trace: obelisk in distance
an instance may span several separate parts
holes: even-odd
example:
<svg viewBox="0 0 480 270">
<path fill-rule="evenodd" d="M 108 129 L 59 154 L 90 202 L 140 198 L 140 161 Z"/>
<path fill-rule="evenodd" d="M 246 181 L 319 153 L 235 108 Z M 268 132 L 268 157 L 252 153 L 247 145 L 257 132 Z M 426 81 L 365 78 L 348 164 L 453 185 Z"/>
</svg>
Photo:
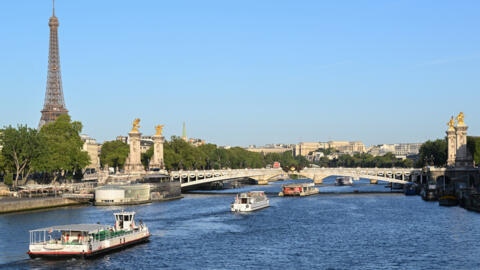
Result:
<svg viewBox="0 0 480 270">
<path fill-rule="evenodd" d="M 62 114 L 68 114 L 68 110 L 66 108 L 63 93 L 61 74 L 58 39 L 58 29 L 59 23 L 58 19 L 55 15 L 55 0 L 53 0 L 53 14 L 49 21 L 50 32 L 49 51 L 47 82 L 44 105 L 41 114 L 41 118 L 39 124 L 39 129 L 46 124 L 54 121 Z"/>
</svg>

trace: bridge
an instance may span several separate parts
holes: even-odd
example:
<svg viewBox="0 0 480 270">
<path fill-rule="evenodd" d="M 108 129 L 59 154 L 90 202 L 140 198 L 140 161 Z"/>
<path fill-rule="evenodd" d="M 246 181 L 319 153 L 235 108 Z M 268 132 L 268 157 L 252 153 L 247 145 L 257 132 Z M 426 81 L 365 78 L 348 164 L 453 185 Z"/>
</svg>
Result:
<svg viewBox="0 0 480 270">
<path fill-rule="evenodd" d="M 268 184 L 268 181 L 276 177 L 288 177 L 288 174 L 281 169 L 265 168 L 260 169 L 237 169 L 215 170 L 206 170 L 184 171 L 172 171 L 170 174 L 171 181 L 181 181 L 181 188 L 211 183 L 219 181 L 222 181 L 248 178 L 256 180 L 260 184 Z"/>
<path fill-rule="evenodd" d="M 378 181 L 384 181 L 393 183 L 406 184 L 422 173 L 421 169 L 409 168 L 305 168 L 296 174 L 312 179 L 313 179 L 316 184 L 321 184 L 324 178 L 334 175 L 339 176 L 350 176 L 356 179 L 363 178 L 370 179 L 371 183 L 375 183 Z"/>
<path fill-rule="evenodd" d="M 313 179 L 316 184 L 322 184 L 324 178 L 335 175 L 338 176 L 350 176 L 356 179 L 364 178 L 370 180 L 372 184 L 382 181 L 393 183 L 405 184 L 411 181 L 410 179 L 421 174 L 421 169 L 409 168 L 305 168 L 298 172 L 291 173 L 295 174 L 308 178 Z M 269 169 L 264 168 L 260 169 L 236 169 L 218 170 L 172 171 L 170 174 L 171 181 L 181 181 L 181 187 L 187 187 L 222 181 L 248 178 L 256 180 L 260 184 L 266 184 L 277 177 L 283 178 L 287 178 L 289 174 L 280 169 Z"/>
<path fill-rule="evenodd" d="M 244 179 L 251 179 L 256 180 L 258 184 L 265 184 L 278 178 L 289 178 L 289 174 L 278 168 L 263 168 L 259 169 L 235 169 L 213 170 L 201 170 L 173 171 L 169 173 L 170 181 L 180 181 L 182 188 L 191 187 L 211 183 Z M 322 184 L 324 178 L 331 176 L 350 176 L 356 179 L 362 178 L 369 179 L 373 185 L 379 181 L 384 181 L 394 183 L 405 184 L 413 180 L 422 173 L 421 169 L 409 168 L 305 168 L 297 172 L 291 172 L 291 174 L 299 175 L 306 178 L 313 179 L 315 184 Z M 114 176 L 116 180 L 142 177 L 139 175 L 131 175 L 122 174 Z M 100 182 L 101 178 L 99 174 L 93 175 L 86 175 L 83 180 L 93 180 L 98 179 Z"/>
</svg>

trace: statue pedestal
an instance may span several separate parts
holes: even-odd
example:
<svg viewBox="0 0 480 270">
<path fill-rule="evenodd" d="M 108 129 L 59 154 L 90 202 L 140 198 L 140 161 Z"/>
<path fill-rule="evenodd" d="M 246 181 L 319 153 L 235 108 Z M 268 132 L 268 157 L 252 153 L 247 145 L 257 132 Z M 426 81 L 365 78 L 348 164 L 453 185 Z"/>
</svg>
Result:
<svg viewBox="0 0 480 270">
<path fill-rule="evenodd" d="M 446 131 L 447 135 L 447 142 L 448 146 L 447 147 L 448 151 L 447 160 L 447 165 L 448 167 L 452 167 L 455 166 L 457 148 L 456 145 L 456 134 L 455 129 L 451 128 L 450 129 Z"/>
<path fill-rule="evenodd" d="M 467 132 L 468 126 L 464 125 L 457 125 L 456 130 L 456 150 L 455 167 L 473 167 L 473 158 L 469 155 L 467 147 Z"/>
<path fill-rule="evenodd" d="M 141 154 L 140 147 L 141 133 L 139 132 L 130 132 L 129 137 L 130 151 L 125 164 L 125 172 L 129 174 L 142 173 L 146 172 L 141 162 Z"/>
<path fill-rule="evenodd" d="M 154 152 L 149 164 L 149 169 L 163 169 L 164 167 L 164 156 L 163 149 L 164 137 L 160 135 L 155 135 L 153 136 L 154 146 Z"/>
</svg>

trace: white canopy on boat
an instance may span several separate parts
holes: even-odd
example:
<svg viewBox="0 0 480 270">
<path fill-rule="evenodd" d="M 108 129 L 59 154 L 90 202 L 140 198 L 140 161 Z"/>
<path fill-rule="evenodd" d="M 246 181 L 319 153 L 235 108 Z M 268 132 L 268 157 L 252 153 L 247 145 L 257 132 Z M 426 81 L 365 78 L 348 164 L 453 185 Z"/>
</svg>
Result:
<svg viewBox="0 0 480 270">
<path fill-rule="evenodd" d="M 72 224 L 70 225 L 64 225 L 54 226 L 43 228 L 32 230 L 29 232 L 44 231 L 79 231 L 91 233 L 91 232 L 95 232 L 103 230 L 108 230 L 114 227 L 110 225 L 90 224 Z"/>
</svg>

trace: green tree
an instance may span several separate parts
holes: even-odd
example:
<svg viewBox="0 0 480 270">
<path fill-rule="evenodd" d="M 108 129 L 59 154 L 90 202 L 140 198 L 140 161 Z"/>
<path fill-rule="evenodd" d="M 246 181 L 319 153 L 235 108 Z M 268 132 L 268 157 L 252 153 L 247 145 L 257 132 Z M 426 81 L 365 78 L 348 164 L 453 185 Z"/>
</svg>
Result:
<svg viewBox="0 0 480 270">
<path fill-rule="evenodd" d="M 6 168 L 5 159 L 1 153 L 1 149 L 0 151 L 0 174 L 5 174 L 6 170 Z"/>
<path fill-rule="evenodd" d="M 141 160 L 142 164 L 146 170 L 149 166 L 149 163 L 154 153 L 154 146 L 152 145 L 146 152 L 141 154 Z"/>
<path fill-rule="evenodd" d="M 104 143 L 101 148 L 100 159 L 102 166 L 106 166 L 106 165 L 114 167 L 115 169 L 119 168 L 123 168 L 127 157 L 129 153 L 129 145 L 121 141 L 116 140 L 114 141 L 109 141 Z"/>
<path fill-rule="evenodd" d="M 476 165 L 480 164 L 480 137 L 474 137 L 468 136 L 467 139 L 467 148 L 474 160 Z"/>
<path fill-rule="evenodd" d="M 434 141 L 429 140 L 421 145 L 419 152 L 419 159 L 417 163 L 417 167 L 422 167 L 428 165 L 434 165 L 440 167 L 446 166 L 447 156 L 447 143 L 446 139 L 438 139 Z"/>
<path fill-rule="evenodd" d="M 39 161 L 35 165 L 40 171 L 45 172 L 53 176 L 52 184 L 60 177 L 64 177 L 69 178 L 77 174 L 90 163 L 88 152 L 82 151 L 83 142 L 80 136 L 80 133 L 82 129 L 82 124 L 76 120 L 72 122 L 70 116 L 65 114 L 58 117 L 56 121 L 46 124 L 41 128 L 40 133 L 45 139 L 46 150 Z"/>
<path fill-rule="evenodd" d="M 0 132 L 0 141 L 3 147 L 1 153 L 3 157 L 4 168 L 8 171 L 15 171 L 14 188 L 18 186 L 19 179 L 25 182 L 33 168 L 32 164 L 36 162 L 41 155 L 44 149 L 44 140 L 42 140 L 42 136 L 36 130 L 20 124 L 17 128 L 7 127 Z"/>
<path fill-rule="evenodd" d="M 11 172 L 7 172 L 4 176 L 4 184 L 7 185 L 12 185 L 13 183 L 13 174 Z"/>
</svg>

